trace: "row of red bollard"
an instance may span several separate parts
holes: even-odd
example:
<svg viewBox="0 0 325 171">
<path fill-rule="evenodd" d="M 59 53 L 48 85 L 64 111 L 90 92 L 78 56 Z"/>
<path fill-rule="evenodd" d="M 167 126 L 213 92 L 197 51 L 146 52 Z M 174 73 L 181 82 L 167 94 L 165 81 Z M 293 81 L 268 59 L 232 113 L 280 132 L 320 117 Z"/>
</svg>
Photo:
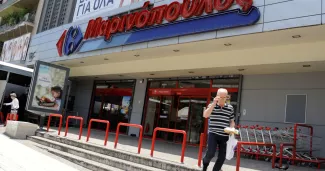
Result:
<svg viewBox="0 0 325 171">
<path fill-rule="evenodd" d="M 8 120 L 17 121 L 18 121 L 18 117 L 19 119 L 18 114 L 14 114 L 8 113 L 6 117 L 6 121 L 4 121 L 4 117 L 2 112 L 0 112 L 0 118 L 2 122 L 2 124 L 3 122 L 5 126 Z"/>
<path fill-rule="evenodd" d="M 183 130 L 171 129 L 156 127 L 154 130 L 152 141 L 151 152 L 150 154 L 152 158 L 153 156 L 154 148 L 156 139 L 156 135 L 158 131 L 170 132 L 183 134 L 183 139 L 181 157 L 181 163 L 184 163 L 184 159 L 186 144 L 186 132 Z M 117 127 L 115 140 L 114 143 L 114 148 L 116 149 L 118 141 L 120 126 L 135 127 L 140 129 L 139 139 L 138 146 L 138 154 L 140 154 L 142 144 L 143 134 L 143 126 L 138 124 L 124 123 L 120 122 Z M 91 126 L 93 122 L 104 123 L 106 123 L 106 129 L 104 143 L 105 147 L 107 145 L 109 129 L 110 125 L 109 121 L 105 120 L 94 119 L 90 119 L 88 126 L 88 129 L 86 143 L 87 141 L 88 143 L 91 132 Z M 67 136 L 68 130 L 69 119 L 73 119 L 80 120 L 80 122 L 79 141 L 81 138 L 82 133 L 83 117 L 69 116 L 67 118 L 66 124 L 65 135 L 63 136 Z M 60 114 L 50 114 L 49 117 L 47 127 L 47 132 L 49 131 L 50 123 L 52 117 L 59 117 L 60 121 L 58 131 L 58 135 L 60 135 L 61 128 L 62 124 L 62 115 Z"/>
</svg>

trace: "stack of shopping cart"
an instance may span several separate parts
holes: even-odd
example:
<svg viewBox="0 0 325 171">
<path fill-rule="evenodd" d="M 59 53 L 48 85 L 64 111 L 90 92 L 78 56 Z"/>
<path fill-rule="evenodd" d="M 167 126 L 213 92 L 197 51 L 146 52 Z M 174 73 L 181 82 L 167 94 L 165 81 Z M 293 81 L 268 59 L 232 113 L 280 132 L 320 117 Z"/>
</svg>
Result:
<svg viewBox="0 0 325 171">
<path fill-rule="evenodd" d="M 318 158 L 313 156 L 313 152 L 314 153 L 320 152 L 322 138 L 313 135 L 313 127 L 308 125 L 302 124 L 295 124 L 294 127 L 282 128 L 274 128 L 257 125 L 248 126 L 244 126 L 238 125 L 237 128 L 239 130 L 239 134 L 236 138 L 240 141 L 247 142 L 251 142 L 252 145 L 246 145 L 242 146 L 241 152 L 247 157 L 259 159 L 263 159 L 269 162 L 272 156 L 273 149 L 268 146 L 254 145 L 254 143 L 276 144 L 276 150 L 277 158 L 281 166 L 283 161 L 285 161 L 289 164 L 298 164 L 304 166 L 316 167 L 320 168 L 320 164 L 325 163 L 325 158 Z"/>
</svg>

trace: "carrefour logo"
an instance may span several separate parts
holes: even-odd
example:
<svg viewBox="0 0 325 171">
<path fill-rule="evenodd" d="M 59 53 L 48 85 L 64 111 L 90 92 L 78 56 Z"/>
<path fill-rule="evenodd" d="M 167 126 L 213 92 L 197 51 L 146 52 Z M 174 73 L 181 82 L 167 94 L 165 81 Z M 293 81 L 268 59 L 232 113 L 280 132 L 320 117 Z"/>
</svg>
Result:
<svg viewBox="0 0 325 171">
<path fill-rule="evenodd" d="M 75 27 L 71 27 L 67 30 L 64 31 L 56 45 L 57 47 L 58 52 L 59 56 L 68 55 L 69 55 L 75 52 L 80 45 L 83 39 L 83 34 L 79 26 Z"/>
</svg>

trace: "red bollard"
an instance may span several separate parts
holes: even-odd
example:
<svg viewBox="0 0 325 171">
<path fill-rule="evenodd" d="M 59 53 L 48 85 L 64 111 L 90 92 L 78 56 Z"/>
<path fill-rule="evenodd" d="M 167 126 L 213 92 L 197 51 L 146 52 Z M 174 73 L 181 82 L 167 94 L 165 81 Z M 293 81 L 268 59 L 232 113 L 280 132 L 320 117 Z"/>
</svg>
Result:
<svg viewBox="0 0 325 171">
<path fill-rule="evenodd" d="M 62 115 L 60 114 L 50 114 L 48 120 L 47 129 L 47 133 L 49 131 L 51 118 L 54 117 L 59 117 L 60 119 L 58 131 L 58 135 L 60 135 L 60 133 L 62 125 Z"/>
<path fill-rule="evenodd" d="M 92 122 L 106 123 L 107 124 L 106 129 L 105 137 L 104 142 L 104 146 L 108 145 L 107 144 L 109 129 L 110 125 L 109 121 L 105 120 L 94 119 L 90 119 L 88 129 L 87 137 L 86 142 L 90 141 L 89 140 L 90 135 L 91 131 L 91 126 Z"/>
<path fill-rule="evenodd" d="M 125 123 L 120 122 L 117 127 L 116 135 L 115 139 L 115 143 L 114 147 L 116 150 L 118 139 L 120 126 L 136 127 L 140 129 L 139 141 L 138 144 L 138 154 L 140 154 L 142 144 L 143 130 L 143 129 L 142 125 L 137 124 L 133 124 Z"/>
<path fill-rule="evenodd" d="M 65 136 L 67 136 L 68 131 L 68 127 L 69 119 L 75 119 L 80 120 L 80 126 L 79 137 L 79 141 L 81 138 L 82 132 L 83 118 L 81 117 L 72 116 L 68 116 L 66 121 L 66 125 Z"/>
<path fill-rule="evenodd" d="M 151 152 L 150 154 L 152 158 L 153 156 L 153 152 L 154 150 L 156 137 L 157 131 L 162 131 L 167 132 L 178 133 L 183 134 L 182 153 L 181 151 L 181 163 L 184 163 L 184 157 L 185 153 L 186 143 L 187 136 L 185 135 L 187 135 L 185 131 L 183 130 L 172 129 L 156 127 L 154 130 L 154 132 L 152 140 Z"/>
<path fill-rule="evenodd" d="M 199 152 L 198 157 L 198 166 L 201 167 L 202 157 L 203 150 L 204 138 L 204 133 L 201 133 L 200 138 Z"/>
</svg>

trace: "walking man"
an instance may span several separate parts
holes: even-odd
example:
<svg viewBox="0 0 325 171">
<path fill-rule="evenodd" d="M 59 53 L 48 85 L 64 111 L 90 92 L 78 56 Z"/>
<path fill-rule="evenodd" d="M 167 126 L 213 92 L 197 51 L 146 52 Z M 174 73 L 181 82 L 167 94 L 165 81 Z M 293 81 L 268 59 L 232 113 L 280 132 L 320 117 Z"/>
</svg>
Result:
<svg viewBox="0 0 325 171">
<path fill-rule="evenodd" d="M 10 103 L 4 103 L 4 105 L 9 106 L 11 105 L 11 112 L 9 113 L 13 114 L 13 118 L 16 119 L 19 107 L 19 101 L 18 101 L 16 93 L 11 93 L 10 96 L 12 100 L 12 102 Z"/>
<path fill-rule="evenodd" d="M 222 166 L 225 160 L 226 154 L 227 142 L 229 138 L 228 134 L 224 132 L 225 128 L 230 126 L 231 128 L 235 127 L 234 116 L 234 108 L 229 104 L 225 104 L 228 96 L 228 92 L 226 89 L 220 88 L 217 93 L 217 95 L 212 102 L 204 112 L 203 116 L 206 118 L 210 118 L 209 129 L 208 141 L 208 145 L 206 153 L 203 159 L 203 171 L 207 171 L 208 166 L 210 162 L 215 155 L 217 147 L 219 147 L 218 158 L 213 168 L 213 171 L 221 171 Z"/>
</svg>

